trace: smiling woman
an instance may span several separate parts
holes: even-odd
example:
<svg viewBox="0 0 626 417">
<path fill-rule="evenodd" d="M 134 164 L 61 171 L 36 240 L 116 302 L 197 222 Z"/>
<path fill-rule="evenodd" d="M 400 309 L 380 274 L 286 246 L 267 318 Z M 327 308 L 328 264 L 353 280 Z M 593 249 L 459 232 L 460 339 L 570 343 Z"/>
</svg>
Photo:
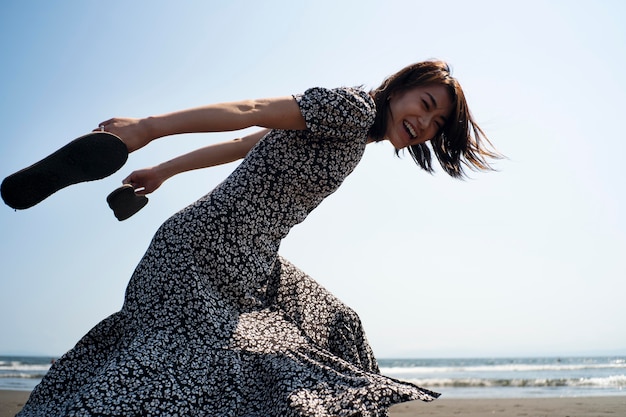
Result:
<svg viewBox="0 0 626 417">
<path fill-rule="evenodd" d="M 371 93 L 378 109 L 375 122 L 370 132 L 371 138 L 376 141 L 388 139 L 398 150 L 407 147 L 412 157 L 420 167 L 429 172 L 433 172 L 431 153 L 425 142 L 430 141 L 431 146 L 443 169 L 452 177 L 465 177 L 464 166 L 479 171 L 492 169 L 487 159 L 498 159 L 502 156 L 494 150 L 483 131 L 473 119 L 460 84 L 451 74 L 449 66 L 444 61 L 424 61 L 406 67 L 388 78 Z"/>
<path fill-rule="evenodd" d="M 358 88 L 312 88 L 292 96 L 219 103 L 146 118 L 114 117 L 100 123 L 95 133 L 79 138 L 44 160 L 5 179 L 1 194 L 8 204 L 30 189 L 29 207 L 67 185 L 107 175 L 89 171 L 99 161 L 105 171 L 116 171 L 128 155 L 162 137 L 185 133 L 233 131 L 255 126 L 263 128 L 242 138 L 206 146 L 155 166 L 134 171 L 124 179 L 126 194 L 150 194 L 175 174 L 243 159 L 236 169 L 212 191 L 163 222 L 128 283 L 122 309 L 99 323 L 53 366 L 33 392 L 19 416 L 109 415 L 132 416 L 158 415 L 255 416 L 384 416 L 390 405 L 411 400 L 433 401 L 439 395 L 417 385 L 382 376 L 356 313 L 278 253 L 282 239 L 329 195 L 334 193 L 359 163 L 369 141 L 386 138 L 398 149 L 420 149 L 432 140 L 439 160 L 452 159 L 445 171 L 458 177 L 462 161 L 477 169 L 488 169 L 484 157 L 496 155 L 480 147 L 479 136 L 472 137 L 469 126 L 478 129 L 471 120 L 461 89 L 442 62 L 428 62 L 407 67 L 372 93 Z"/>
<path fill-rule="evenodd" d="M 453 99 L 446 88 L 441 85 L 431 85 L 423 87 L 417 87 L 394 94 L 389 98 L 389 122 L 386 137 L 398 151 L 408 146 L 415 146 L 426 142 L 434 138 L 444 127 L 452 110 Z"/>
</svg>

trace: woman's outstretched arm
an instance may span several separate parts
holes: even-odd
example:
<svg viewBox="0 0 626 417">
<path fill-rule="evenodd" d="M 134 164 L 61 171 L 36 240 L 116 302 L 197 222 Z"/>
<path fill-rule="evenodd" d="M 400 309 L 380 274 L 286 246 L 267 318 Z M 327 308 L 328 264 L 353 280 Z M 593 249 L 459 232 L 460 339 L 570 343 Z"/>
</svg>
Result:
<svg viewBox="0 0 626 417">
<path fill-rule="evenodd" d="M 142 169 L 132 172 L 128 177 L 123 180 L 123 184 L 131 184 L 138 194 L 143 195 L 154 192 L 161 184 L 169 178 L 180 173 L 192 170 L 206 168 L 235 161 L 245 157 L 258 141 L 269 132 L 269 129 L 265 129 L 244 137 L 207 146 L 188 153 L 162 163 L 153 167 Z"/>
<path fill-rule="evenodd" d="M 292 96 L 275 98 L 250 100 L 210 105 L 142 119 L 113 118 L 99 124 L 101 129 L 119 136 L 128 147 L 129 153 L 139 149 L 155 139 L 166 136 L 185 133 L 217 132 L 238 130 L 254 126 L 275 129 L 301 130 L 306 128 L 305 122 L 298 105 Z"/>
</svg>

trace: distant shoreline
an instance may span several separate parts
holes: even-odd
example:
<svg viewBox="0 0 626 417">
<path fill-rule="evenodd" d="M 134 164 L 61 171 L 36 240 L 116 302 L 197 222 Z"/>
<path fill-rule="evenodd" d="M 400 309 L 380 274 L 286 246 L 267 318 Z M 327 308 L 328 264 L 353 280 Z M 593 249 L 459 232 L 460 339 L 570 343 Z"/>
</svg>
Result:
<svg viewBox="0 0 626 417">
<path fill-rule="evenodd" d="M 417 401 L 394 405 L 390 410 L 390 417 L 410 417 L 417 416 L 448 417 L 454 415 L 462 415 L 466 417 L 483 417 L 487 415 L 501 417 L 516 417 L 520 415 L 536 416 L 541 415 L 549 415 L 553 417 L 612 417 L 626 415 L 626 392 L 624 396 L 598 397 L 551 398 L 495 399 L 439 399 L 430 404 Z M 0 417 L 13 417 L 21 410 L 28 398 L 30 391 L 0 390 Z"/>
</svg>

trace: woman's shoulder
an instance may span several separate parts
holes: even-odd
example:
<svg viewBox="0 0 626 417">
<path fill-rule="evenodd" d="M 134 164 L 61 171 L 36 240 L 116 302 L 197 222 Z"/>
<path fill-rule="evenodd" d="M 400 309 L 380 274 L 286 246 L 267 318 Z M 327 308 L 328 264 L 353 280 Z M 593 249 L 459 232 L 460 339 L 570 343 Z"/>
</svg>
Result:
<svg viewBox="0 0 626 417">
<path fill-rule="evenodd" d="M 310 122 L 315 121 L 337 126 L 343 125 L 366 130 L 372 125 L 375 117 L 375 104 L 370 94 L 360 87 L 340 87 L 336 88 L 315 87 L 307 89 L 303 94 L 294 95 L 306 120 Z"/>
<path fill-rule="evenodd" d="M 335 88 L 313 87 L 308 89 L 302 94 L 299 96 L 312 96 L 318 100 L 327 101 L 339 105 L 347 105 L 360 106 L 369 109 L 374 109 L 375 105 L 373 99 L 370 94 L 361 87 L 339 87 Z"/>
</svg>

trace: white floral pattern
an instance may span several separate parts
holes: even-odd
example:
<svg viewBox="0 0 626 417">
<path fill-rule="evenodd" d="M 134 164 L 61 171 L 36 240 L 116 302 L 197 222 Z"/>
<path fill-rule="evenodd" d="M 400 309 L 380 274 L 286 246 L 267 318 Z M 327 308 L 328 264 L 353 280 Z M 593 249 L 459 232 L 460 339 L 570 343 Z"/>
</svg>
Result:
<svg viewBox="0 0 626 417">
<path fill-rule="evenodd" d="M 417 399 L 430 401 L 439 395 L 408 383 L 381 376 L 357 314 L 289 262 L 277 255 L 281 239 L 328 195 L 335 191 L 360 161 L 375 113 L 374 103 L 366 92 L 359 89 L 313 89 L 295 97 L 308 126 L 304 131 L 271 131 L 256 146 L 233 173 L 209 194 L 167 220 L 157 232 L 128 285 L 123 308 L 94 327 L 73 349 L 58 360 L 34 391 L 19 416 L 214 416 L 279 417 L 298 416 L 384 416 L 390 404 Z"/>
</svg>

